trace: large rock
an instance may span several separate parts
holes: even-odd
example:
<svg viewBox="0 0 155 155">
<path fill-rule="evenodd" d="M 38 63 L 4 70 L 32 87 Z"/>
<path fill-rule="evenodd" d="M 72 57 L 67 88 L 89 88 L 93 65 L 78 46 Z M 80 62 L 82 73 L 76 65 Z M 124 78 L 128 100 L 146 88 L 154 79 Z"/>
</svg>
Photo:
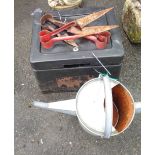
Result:
<svg viewBox="0 0 155 155">
<path fill-rule="evenodd" d="M 124 5 L 122 19 L 123 26 L 124 30 L 126 33 L 131 42 L 136 43 L 140 43 L 141 41 L 141 1 L 139 0 L 126 0 Z"/>
</svg>

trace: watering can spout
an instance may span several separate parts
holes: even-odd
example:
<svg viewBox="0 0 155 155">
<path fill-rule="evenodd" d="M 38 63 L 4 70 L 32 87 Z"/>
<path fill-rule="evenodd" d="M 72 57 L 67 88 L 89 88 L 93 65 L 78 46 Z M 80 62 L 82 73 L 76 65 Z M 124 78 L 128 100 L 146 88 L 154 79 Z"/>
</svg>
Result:
<svg viewBox="0 0 155 155">
<path fill-rule="evenodd" d="M 76 100 L 74 99 L 69 99 L 71 100 L 67 100 L 55 102 L 47 103 L 43 102 L 35 101 L 31 104 L 33 104 L 33 106 L 38 107 L 44 109 L 51 110 L 53 111 L 62 113 L 71 115 L 76 116 Z"/>
</svg>

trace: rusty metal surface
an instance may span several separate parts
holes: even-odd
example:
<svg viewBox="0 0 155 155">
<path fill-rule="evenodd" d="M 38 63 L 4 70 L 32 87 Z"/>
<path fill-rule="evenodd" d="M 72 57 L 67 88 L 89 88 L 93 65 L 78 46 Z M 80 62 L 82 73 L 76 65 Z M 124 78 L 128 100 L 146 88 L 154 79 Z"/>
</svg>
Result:
<svg viewBox="0 0 155 155">
<path fill-rule="evenodd" d="M 96 20 L 107 13 L 108 12 L 112 10 L 114 8 L 112 7 L 110 8 L 96 12 L 93 13 L 82 18 L 76 20 L 76 22 L 78 25 L 78 27 L 79 25 L 81 29 L 82 28 L 89 24 L 90 23 Z"/>
<path fill-rule="evenodd" d="M 98 34 L 112 29 L 120 27 L 117 25 L 109 25 L 107 26 L 98 26 L 84 27 L 81 32 L 81 35 L 89 35 Z"/>
<path fill-rule="evenodd" d="M 61 26 L 65 25 L 64 24 L 63 22 L 56 20 L 51 16 L 53 15 L 47 14 L 46 14 L 42 16 L 40 20 L 41 24 L 44 29 L 49 29 L 47 30 L 54 31 L 55 30 L 52 26 L 48 25 L 49 26 L 44 26 L 45 22 L 48 21 L 49 21 L 54 24 L 60 27 Z M 79 47 L 78 46 L 74 40 L 65 40 L 63 41 L 70 45 L 75 47 Z M 68 36 L 67 32 L 66 34 L 65 32 L 62 36 L 59 32 L 57 35 L 59 37 L 64 36 Z"/>
<path fill-rule="evenodd" d="M 55 24 L 56 25 L 60 27 L 64 25 L 65 23 L 58 20 L 55 20 L 51 14 L 46 14 L 42 16 L 40 20 L 40 21 L 42 25 L 45 24 L 46 21 L 48 21 Z"/>
<path fill-rule="evenodd" d="M 95 43 L 97 48 L 100 49 L 105 48 L 109 42 L 110 40 L 110 36 L 111 36 L 110 32 L 106 31 L 107 32 L 105 33 L 109 35 L 104 35 L 106 34 L 104 33 L 100 33 L 100 35 L 92 35 L 86 36 L 83 38 L 93 41 Z M 80 31 L 77 27 L 73 27 L 69 29 L 68 32 L 75 34 L 81 34 L 81 29 Z"/>
<path fill-rule="evenodd" d="M 123 131 L 130 123 L 133 118 L 134 108 L 133 101 L 131 97 L 127 91 L 127 90 L 123 88 L 123 86 L 119 84 L 120 85 L 115 86 L 112 90 L 113 98 L 113 100 L 116 105 L 118 109 L 119 115 L 119 120 L 115 128 L 119 132 Z"/>
<path fill-rule="evenodd" d="M 97 12 L 92 13 L 81 18 L 77 19 L 74 21 L 76 25 L 74 26 L 79 26 L 81 29 L 89 24 L 94 21 L 98 19 L 113 9 L 115 7 L 110 7 L 112 8 L 108 8 Z M 45 14 L 41 17 L 40 21 L 42 25 L 43 24 L 47 21 L 49 21 L 54 24 L 60 27 L 65 25 L 65 23 L 61 21 L 54 19 L 52 15 L 50 14 Z"/>
<path fill-rule="evenodd" d="M 63 40 L 63 41 L 72 46 L 77 47 L 78 47 L 78 46 L 74 40 Z M 44 26 L 43 24 L 42 28 L 46 30 L 54 31 L 54 28 L 52 26 L 48 25 Z M 62 36 L 59 32 L 57 35 L 59 37 L 65 37 L 70 36 L 66 33 L 65 32 Z"/>
</svg>

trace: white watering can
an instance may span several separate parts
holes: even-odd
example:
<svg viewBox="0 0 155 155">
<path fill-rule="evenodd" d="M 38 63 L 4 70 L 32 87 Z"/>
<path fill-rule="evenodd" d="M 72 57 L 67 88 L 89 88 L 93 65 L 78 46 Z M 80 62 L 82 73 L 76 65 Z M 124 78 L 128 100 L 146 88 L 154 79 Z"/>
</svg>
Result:
<svg viewBox="0 0 155 155">
<path fill-rule="evenodd" d="M 92 79 L 85 83 L 78 91 L 75 99 L 61 101 L 49 103 L 46 103 L 34 101 L 33 104 L 34 106 L 51 110 L 71 115 L 77 116 L 80 124 L 84 130 L 91 134 L 96 136 L 100 136 L 106 138 L 110 138 L 110 136 L 118 135 L 127 129 L 131 123 L 133 119 L 136 111 L 137 113 L 141 112 L 141 103 L 135 103 L 132 96 L 125 86 L 118 81 L 109 77 L 108 75 L 104 76 L 100 76 L 97 78 Z"/>
</svg>

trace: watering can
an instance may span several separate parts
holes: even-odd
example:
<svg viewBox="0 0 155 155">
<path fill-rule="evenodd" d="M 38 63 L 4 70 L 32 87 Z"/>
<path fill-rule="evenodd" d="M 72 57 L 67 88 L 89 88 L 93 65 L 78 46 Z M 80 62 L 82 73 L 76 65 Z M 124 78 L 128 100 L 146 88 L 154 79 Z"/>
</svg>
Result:
<svg viewBox="0 0 155 155">
<path fill-rule="evenodd" d="M 121 83 L 115 79 L 110 78 L 108 75 L 103 76 L 101 75 L 97 78 L 91 79 L 82 86 L 77 93 L 76 98 L 74 99 L 67 100 L 49 103 L 34 101 L 33 105 L 37 107 L 55 111 L 75 116 L 77 116 L 80 124 L 85 131 L 91 134 L 96 136 L 100 136 L 105 138 L 109 138 L 112 136 L 117 135 L 123 132 L 128 128 L 132 121 L 134 117 L 135 113 L 141 113 L 141 103 L 139 102 L 135 103 L 131 94 L 127 88 Z"/>
</svg>

